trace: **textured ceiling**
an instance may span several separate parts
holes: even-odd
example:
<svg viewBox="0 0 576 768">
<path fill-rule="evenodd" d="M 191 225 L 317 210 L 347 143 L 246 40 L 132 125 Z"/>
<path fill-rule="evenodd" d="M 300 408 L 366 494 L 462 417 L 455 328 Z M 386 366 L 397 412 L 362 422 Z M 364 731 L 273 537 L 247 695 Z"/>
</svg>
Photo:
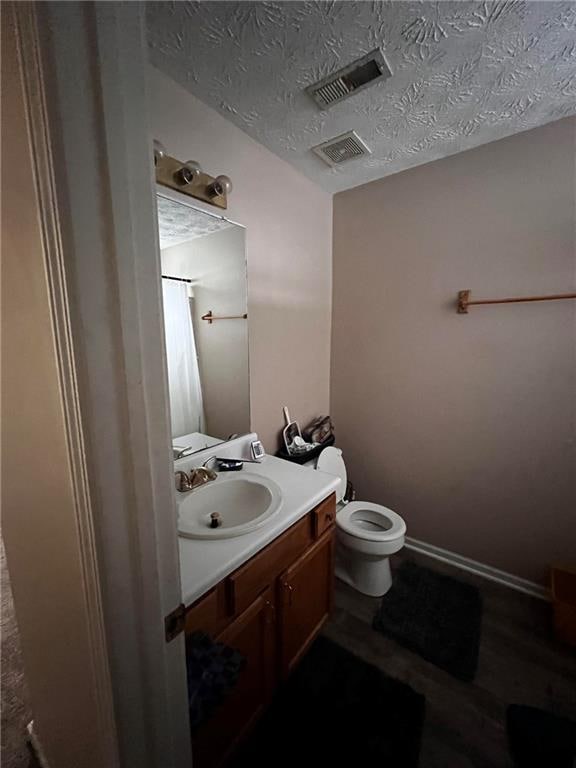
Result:
<svg viewBox="0 0 576 768">
<path fill-rule="evenodd" d="M 148 2 L 148 32 L 153 64 L 325 189 L 335 192 L 576 113 L 576 3 L 499 0 L 492 2 Z M 392 78 L 356 94 L 322 113 L 303 89 L 378 46 L 382 49 L 392 70 Z M 312 152 L 310 147 L 354 128 L 373 151 L 371 155 L 330 169 Z"/>
<path fill-rule="evenodd" d="M 231 226 L 227 220 L 213 216 L 198 210 L 157 195 L 157 204 L 160 248 L 163 249 L 184 243 L 198 237 L 204 236 Z"/>
</svg>

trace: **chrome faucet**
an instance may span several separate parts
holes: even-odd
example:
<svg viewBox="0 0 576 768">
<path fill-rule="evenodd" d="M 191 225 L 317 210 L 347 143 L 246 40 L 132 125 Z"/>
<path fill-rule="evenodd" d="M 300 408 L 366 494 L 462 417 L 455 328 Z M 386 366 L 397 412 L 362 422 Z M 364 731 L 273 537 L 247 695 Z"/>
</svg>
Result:
<svg viewBox="0 0 576 768">
<path fill-rule="evenodd" d="M 178 460 L 186 456 L 188 452 L 192 452 L 193 448 L 192 446 L 189 446 L 181 448 L 177 446 L 173 446 L 174 456 L 174 460 Z"/>
<path fill-rule="evenodd" d="M 208 468 L 209 463 L 213 461 L 219 462 L 218 461 L 218 457 L 217 459 L 216 455 L 211 455 L 203 462 L 202 467 L 203 468 Z"/>
</svg>

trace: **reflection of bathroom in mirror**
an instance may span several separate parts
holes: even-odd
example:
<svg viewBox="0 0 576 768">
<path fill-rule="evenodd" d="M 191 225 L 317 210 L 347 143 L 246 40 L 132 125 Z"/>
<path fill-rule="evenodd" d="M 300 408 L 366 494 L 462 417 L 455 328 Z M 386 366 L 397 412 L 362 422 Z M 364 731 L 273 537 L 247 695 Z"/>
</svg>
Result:
<svg viewBox="0 0 576 768">
<path fill-rule="evenodd" d="M 158 192 L 157 201 L 162 274 L 162 285 L 172 436 L 174 459 L 217 444 L 236 434 L 250 432 L 246 261 L 244 227 Z"/>
</svg>

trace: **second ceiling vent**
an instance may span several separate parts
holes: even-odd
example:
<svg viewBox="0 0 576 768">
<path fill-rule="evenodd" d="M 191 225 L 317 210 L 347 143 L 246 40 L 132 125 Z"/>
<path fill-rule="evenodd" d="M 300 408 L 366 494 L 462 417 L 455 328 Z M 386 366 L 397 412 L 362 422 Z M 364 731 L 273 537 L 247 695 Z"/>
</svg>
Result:
<svg viewBox="0 0 576 768">
<path fill-rule="evenodd" d="M 312 148 L 313 151 L 330 166 L 335 166 L 371 153 L 371 151 L 355 131 L 349 131 Z"/>
<path fill-rule="evenodd" d="M 306 92 L 312 97 L 321 110 L 325 110 L 355 93 L 379 81 L 388 79 L 392 73 L 382 53 L 378 48 L 363 57 L 314 84 L 306 88 Z"/>
</svg>

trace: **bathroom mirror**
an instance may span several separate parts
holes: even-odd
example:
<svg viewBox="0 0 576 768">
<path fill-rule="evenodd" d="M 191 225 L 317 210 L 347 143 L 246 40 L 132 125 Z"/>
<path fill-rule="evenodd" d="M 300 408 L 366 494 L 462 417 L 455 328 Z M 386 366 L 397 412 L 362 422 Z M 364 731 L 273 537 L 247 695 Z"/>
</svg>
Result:
<svg viewBox="0 0 576 768">
<path fill-rule="evenodd" d="M 218 215 L 207 212 L 178 199 L 178 193 L 157 192 L 157 204 L 161 261 L 161 273 L 172 436 L 174 459 L 222 442 L 237 434 L 250 432 L 248 345 L 247 282 L 245 248 L 245 228 Z"/>
</svg>

